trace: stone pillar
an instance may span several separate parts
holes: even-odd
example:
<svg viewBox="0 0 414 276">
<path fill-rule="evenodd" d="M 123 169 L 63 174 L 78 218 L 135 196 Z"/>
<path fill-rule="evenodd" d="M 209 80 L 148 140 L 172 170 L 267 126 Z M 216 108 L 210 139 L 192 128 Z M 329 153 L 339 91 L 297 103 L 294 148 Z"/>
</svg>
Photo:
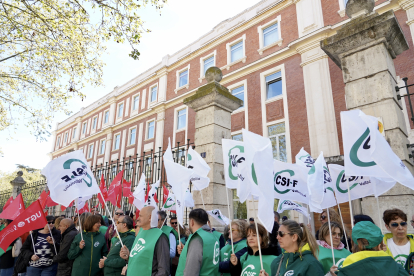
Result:
<svg viewBox="0 0 414 276">
<path fill-rule="evenodd" d="M 111 151 L 112 145 L 113 134 L 111 130 L 110 130 L 106 132 L 107 138 L 106 136 L 105 146 L 105 150 L 104 161 L 103 165 L 109 164 L 110 160 Z"/>
<path fill-rule="evenodd" d="M 201 153 L 206 152 L 205 159 L 211 170 L 208 176 L 210 179 L 210 186 L 202 191 L 205 204 L 207 210 L 218 208 L 227 216 L 232 220 L 232 194 L 226 189 L 225 184 L 222 147 L 222 138 L 231 139 L 231 112 L 235 110 L 241 106 L 243 102 L 231 94 L 228 89 L 220 84 L 222 77 L 222 73 L 220 69 L 216 67 L 212 67 L 207 70 L 206 75 L 207 84 L 200 87 L 194 95 L 184 99 L 184 104 L 195 110 L 196 114 L 195 125 L 195 144 L 197 152 Z M 200 192 L 194 192 L 195 208 L 202 207 Z M 231 214 L 228 214 L 226 191 L 228 194 L 231 206 Z M 220 229 L 224 229 L 219 225 L 217 225 L 215 221 L 211 221 L 214 227 Z"/>
<path fill-rule="evenodd" d="M 164 134 L 163 136 L 164 131 L 165 115 L 165 111 L 164 109 L 157 112 L 156 129 L 156 139 L 154 148 L 154 152 L 158 152 L 158 151 L 161 146 L 162 149 L 163 145 L 163 140 Z"/>
<path fill-rule="evenodd" d="M 408 144 L 406 124 L 403 117 L 401 102 L 397 100 L 395 88 L 397 79 L 393 60 L 409 47 L 397 20 L 392 10 L 380 15 L 372 11 L 375 5 L 375 0 L 349 0 L 345 11 L 352 20 L 343 26 L 336 34 L 321 41 L 321 47 L 336 64 L 342 69 L 345 86 L 346 103 L 348 110 L 359 109 L 365 113 L 382 119 L 384 125 L 385 137 L 393 150 L 409 169 L 413 171 L 412 163 L 409 159 L 406 145 Z M 414 212 L 414 192 L 408 188 L 397 183 L 395 187 L 379 198 L 381 218 L 384 210 L 391 208 L 398 208 L 408 212 L 409 218 Z M 371 216 L 377 225 L 379 225 L 377 204 L 374 197 L 367 197 L 362 200 L 361 204 L 363 213 Z"/>
<path fill-rule="evenodd" d="M 13 186 L 12 195 L 14 199 L 18 196 L 21 192 L 22 187 L 26 184 L 26 182 L 22 177 L 23 173 L 22 171 L 18 171 L 17 173 L 17 177 L 14 180 L 10 181 L 11 185 Z"/>
<path fill-rule="evenodd" d="M 111 126 L 115 123 L 116 111 L 116 99 L 117 98 L 113 97 L 109 99 L 110 106 L 109 117 L 109 125 L 111 125 Z"/>
</svg>

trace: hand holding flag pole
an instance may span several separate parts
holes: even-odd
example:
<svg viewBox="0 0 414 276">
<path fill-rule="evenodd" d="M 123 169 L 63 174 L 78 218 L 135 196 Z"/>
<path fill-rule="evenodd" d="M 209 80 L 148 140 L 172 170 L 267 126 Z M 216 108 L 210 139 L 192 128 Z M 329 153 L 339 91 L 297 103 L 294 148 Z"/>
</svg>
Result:
<svg viewBox="0 0 414 276">
<path fill-rule="evenodd" d="M 55 239 L 54 241 L 53 235 L 49 226 L 49 221 L 48 224 L 47 223 L 49 231 L 51 236 L 51 240 L 52 239 L 55 251 L 56 256 L 58 254 L 56 248 L 55 243 Z"/>
</svg>

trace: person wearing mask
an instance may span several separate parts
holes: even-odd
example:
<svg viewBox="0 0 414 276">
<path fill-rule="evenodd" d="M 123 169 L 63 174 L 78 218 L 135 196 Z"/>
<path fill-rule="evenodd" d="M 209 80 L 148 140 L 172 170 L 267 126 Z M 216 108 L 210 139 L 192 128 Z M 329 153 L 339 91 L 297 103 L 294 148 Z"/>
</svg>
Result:
<svg viewBox="0 0 414 276">
<path fill-rule="evenodd" d="M 0 276 L 12 276 L 13 274 L 15 259 L 20 253 L 21 248 L 22 246 L 22 242 L 20 237 L 19 237 L 10 244 L 6 251 L 7 252 L 1 252 L 0 255 Z M 6 228 L 11 222 L 12 224 L 12 220 L 6 219 L 3 221 Z"/>
<path fill-rule="evenodd" d="M 247 229 L 247 252 L 238 259 L 235 254 L 231 254 L 230 262 L 231 261 L 230 267 L 231 275 L 234 276 L 238 276 L 242 274 L 249 275 L 259 275 L 261 270 L 261 265 L 259 253 L 259 246 L 258 242 L 256 229 L 256 225 L 250 225 Z M 268 246 L 269 239 L 267 230 L 261 224 L 257 224 L 259 240 L 260 242 L 260 248 L 262 256 L 263 270 L 269 273 L 271 272 L 271 265 L 277 256 L 275 255 L 273 250 Z"/>
<path fill-rule="evenodd" d="M 382 250 L 383 246 L 383 236 L 379 227 L 368 221 L 361 221 L 355 225 L 352 231 L 353 251 L 354 253 L 350 255 L 344 260 L 342 268 L 337 269 L 336 267 L 332 267 L 331 272 L 331 276 L 376 276 L 380 275 L 395 276 L 408 276 L 408 274 L 401 265 L 394 261 L 392 257 Z M 334 272 L 338 270 L 336 275 Z"/>
<path fill-rule="evenodd" d="M 77 234 L 70 247 L 68 254 L 68 260 L 74 260 L 71 276 L 93 276 L 101 274 L 101 270 L 99 267 L 99 262 L 102 257 L 107 255 L 108 251 L 107 249 L 104 235 L 99 232 L 99 229 L 101 225 L 101 217 L 97 215 L 91 215 L 85 220 L 82 236 L 81 233 Z"/>
<path fill-rule="evenodd" d="M 207 276 L 217 276 L 220 274 L 218 268 L 219 268 L 220 250 L 218 240 L 211 231 L 210 227 L 207 225 L 208 219 L 208 213 L 203 209 L 198 208 L 191 211 L 189 215 L 189 229 L 192 234 L 188 239 L 184 247 L 182 244 L 177 246 L 177 250 L 180 256 L 176 275 L 183 276 L 181 275 L 188 276 L 198 275 Z"/>
<path fill-rule="evenodd" d="M 109 253 L 107 257 L 104 257 L 100 260 L 99 265 L 100 268 L 104 268 L 104 276 L 116 276 L 121 275 L 122 270 L 125 265 L 125 260 L 120 257 L 120 251 L 122 247 L 121 243 L 118 237 L 116 237 L 117 242 L 114 242 Z M 117 228 L 118 232 L 123 244 L 130 250 L 134 242 L 135 238 L 135 234 L 133 230 L 133 220 L 128 216 L 119 216 L 117 223 Z"/>
<path fill-rule="evenodd" d="M 55 219 L 54 221 L 54 216 L 46 216 L 47 221 L 47 225 L 43 228 L 39 230 L 34 230 L 31 235 L 29 235 L 22 247 L 21 254 L 25 255 L 27 251 L 31 255 L 29 263 L 26 270 L 26 276 L 49 275 L 55 275 L 57 272 L 57 264 L 53 262 L 53 256 L 56 255 L 60 248 L 61 235 L 54 227 Z M 33 243 L 35 249 L 33 251 Z M 50 233 L 50 232 L 52 233 L 52 238 Z"/>
<path fill-rule="evenodd" d="M 120 251 L 120 257 L 127 261 L 128 265 L 127 270 L 127 275 L 154 276 L 170 276 L 170 261 L 168 237 L 157 227 L 157 221 L 158 217 L 156 209 L 152 206 L 145 206 L 140 212 L 137 220 L 137 224 L 140 228 L 139 232 L 130 251 L 125 245 Z"/>
<path fill-rule="evenodd" d="M 57 272 L 56 276 L 70 276 L 72 270 L 73 260 L 69 260 L 67 256 L 71 245 L 75 237 L 78 233 L 72 220 L 70 219 L 62 219 L 59 224 L 59 230 L 61 234 L 62 238 L 58 254 L 53 257 L 53 262 L 58 264 Z"/>
<path fill-rule="evenodd" d="M 319 231 L 319 238 L 317 241 L 319 248 L 318 260 L 323 265 L 324 273 L 329 275 L 331 267 L 334 265 L 341 267 L 344 259 L 351 254 L 348 250 L 344 248 L 344 245 L 341 241 L 343 234 L 343 229 L 339 224 L 332 221 L 329 229 L 328 221 L 322 225 Z M 333 264 L 332 253 L 332 245 L 333 243 L 334 254 L 335 260 L 335 264 Z M 332 244 L 331 242 L 330 228 L 332 235 Z"/>
<path fill-rule="evenodd" d="M 228 231 L 228 232 L 232 231 L 234 252 L 237 259 L 240 260 L 240 257 L 247 252 L 247 244 L 246 239 L 247 229 L 249 225 L 247 222 L 240 220 L 235 220 L 231 222 L 231 226 Z M 232 245 L 230 239 L 227 244 L 220 250 L 220 255 L 219 272 L 226 276 L 230 276 L 230 257 L 232 253 Z"/>
<path fill-rule="evenodd" d="M 114 217 L 113 215 L 114 222 L 110 222 L 113 224 L 110 224 L 105 234 L 106 245 L 107 245 L 108 250 L 109 250 L 111 246 L 111 242 L 112 238 L 116 236 L 116 231 L 115 229 L 116 225 L 115 225 L 118 220 L 119 216 L 123 216 L 124 214 L 124 213 L 121 209 L 117 209 L 115 212 Z"/>
<path fill-rule="evenodd" d="M 220 250 L 225 246 L 226 242 L 226 240 L 224 238 L 223 234 L 217 231 L 216 230 L 216 229 L 211 226 L 211 223 L 209 219 L 207 223 L 211 230 L 211 231 L 216 237 L 219 241 L 220 245 Z"/>
<path fill-rule="evenodd" d="M 278 241 L 284 252 L 280 255 L 272 262 L 270 275 L 274 275 L 307 276 L 323 276 L 324 274 L 323 268 L 321 264 L 317 259 L 318 251 L 318 245 L 314 237 L 305 225 L 299 224 L 295 221 L 291 220 L 285 220 L 280 226 L 278 233 Z M 268 271 L 261 273 L 261 276 L 269 276 Z"/>
</svg>

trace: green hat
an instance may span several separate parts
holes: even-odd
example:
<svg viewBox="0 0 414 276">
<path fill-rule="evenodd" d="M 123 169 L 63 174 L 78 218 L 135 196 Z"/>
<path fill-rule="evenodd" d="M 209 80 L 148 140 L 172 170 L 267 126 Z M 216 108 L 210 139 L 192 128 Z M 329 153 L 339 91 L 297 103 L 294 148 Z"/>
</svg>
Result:
<svg viewBox="0 0 414 276">
<path fill-rule="evenodd" d="M 361 221 L 356 224 L 352 230 L 352 239 L 356 245 L 358 239 L 363 238 L 367 240 L 369 244 L 369 245 L 365 248 L 370 249 L 380 244 L 383 239 L 383 236 L 379 227 L 369 221 Z"/>
</svg>

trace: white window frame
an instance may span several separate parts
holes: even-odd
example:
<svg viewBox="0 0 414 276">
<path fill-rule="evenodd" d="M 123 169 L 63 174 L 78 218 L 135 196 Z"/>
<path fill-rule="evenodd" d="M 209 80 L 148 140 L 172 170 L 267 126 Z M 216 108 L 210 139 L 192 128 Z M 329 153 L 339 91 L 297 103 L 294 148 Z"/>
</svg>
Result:
<svg viewBox="0 0 414 276">
<path fill-rule="evenodd" d="M 242 130 L 236 130 L 238 131 L 231 132 L 231 136 L 230 138 L 232 141 L 232 136 L 233 136 L 237 135 L 242 134 Z"/>
<path fill-rule="evenodd" d="M 94 143 L 90 143 L 92 144 L 89 144 L 87 152 L 87 159 L 89 159 L 93 158 Z M 92 152 L 91 150 L 92 148 Z"/>
<path fill-rule="evenodd" d="M 58 135 L 57 138 L 57 142 L 55 148 L 59 148 L 60 146 L 61 139 L 61 135 Z"/>
<path fill-rule="evenodd" d="M 189 88 L 190 78 L 190 64 L 187 65 L 187 66 L 181 69 L 176 71 L 176 89 L 174 90 L 177 95 L 177 93 L 178 91 L 184 89 L 184 88 L 188 89 Z M 180 87 L 179 86 L 179 81 L 180 73 L 181 73 L 187 70 L 188 70 L 188 80 L 187 84 Z"/>
<path fill-rule="evenodd" d="M 210 59 L 208 58 L 214 57 L 214 62 L 213 66 L 216 66 L 216 60 L 217 50 L 215 50 L 215 51 L 205 56 L 200 58 L 200 75 L 199 82 L 201 83 L 205 77 L 204 70 L 204 64 L 205 60 Z"/>
<path fill-rule="evenodd" d="M 131 146 L 136 144 L 137 142 L 137 131 L 138 131 L 136 126 L 129 128 L 128 133 L 128 141 L 127 146 Z M 134 128 L 135 129 L 135 133 L 134 142 L 135 143 L 131 144 L 131 132 Z"/>
<path fill-rule="evenodd" d="M 81 135 L 84 137 L 86 135 L 88 126 L 88 121 L 87 119 L 84 123 L 83 121 L 82 127 L 82 131 Z"/>
<path fill-rule="evenodd" d="M 66 145 L 68 141 L 68 136 L 69 134 L 67 130 L 64 134 L 64 139 L 63 143 Z"/>
<path fill-rule="evenodd" d="M 175 108 L 174 111 L 174 118 L 173 131 L 173 135 L 172 144 L 175 145 L 176 143 L 176 133 L 180 132 L 185 131 L 185 141 L 187 141 L 188 131 L 188 118 L 189 114 L 188 113 L 189 111 L 188 106 L 184 105 L 182 105 L 180 106 Z M 186 109 L 186 121 L 185 128 L 177 129 L 178 123 L 178 111 L 185 109 Z"/>
<path fill-rule="evenodd" d="M 159 88 L 158 83 L 154 84 L 149 87 L 148 98 L 148 107 L 150 107 L 154 105 L 158 102 Z M 151 97 L 152 89 L 155 87 L 157 87 L 157 96 L 155 101 L 151 101 Z"/>
<path fill-rule="evenodd" d="M 281 15 L 278 15 L 276 18 L 262 25 L 258 26 L 257 30 L 259 35 L 259 47 L 258 51 L 260 55 L 262 55 L 264 51 L 272 47 L 277 46 L 275 45 L 281 46 L 283 41 L 281 30 Z M 279 39 L 276 41 L 266 46 L 264 46 L 264 35 L 263 31 L 267 28 L 277 23 L 278 25 L 278 33 Z"/>
<path fill-rule="evenodd" d="M 229 70 L 231 66 L 232 66 L 240 62 L 241 62 L 245 63 L 247 58 L 246 53 L 246 42 L 245 44 L 246 38 L 246 34 L 243 34 L 242 36 L 233 41 L 226 44 L 227 56 L 227 65 L 223 66 L 228 70 Z M 231 62 L 231 47 L 236 44 L 240 42 L 243 41 L 243 57 L 238 60 Z"/>
<path fill-rule="evenodd" d="M 156 126 L 155 117 L 154 119 L 148 120 L 146 123 L 146 129 L 145 136 L 145 140 L 150 140 L 155 138 Z M 154 136 L 152 138 L 148 138 L 149 124 L 152 122 L 154 122 Z"/>
<path fill-rule="evenodd" d="M 73 127 L 72 134 L 72 140 L 75 140 L 76 136 L 77 127 Z"/>
<path fill-rule="evenodd" d="M 140 93 L 135 93 L 137 94 L 132 95 L 131 102 L 131 113 L 130 111 L 131 116 L 135 115 L 139 113 L 141 97 L 140 98 Z M 137 109 L 134 110 L 133 108 L 134 106 L 134 100 L 137 96 L 138 98 L 138 102 Z"/>
<path fill-rule="evenodd" d="M 96 131 L 98 127 L 98 116 L 94 116 L 92 119 L 92 127 L 91 125 L 92 129 L 91 132 L 94 132 L 92 133 L 96 132 Z M 94 128 L 94 121 L 96 118 L 96 123 Z"/>
<path fill-rule="evenodd" d="M 120 149 L 121 145 L 121 132 L 117 132 L 119 133 L 115 133 L 113 137 L 113 144 L 112 151 L 116 151 Z M 117 149 L 115 149 L 116 141 L 116 136 L 119 135 L 119 148 Z"/>
<path fill-rule="evenodd" d="M 108 109 L 104 111 L 103 114 L 103 125 L 105 125 L 109 124 L 110 118 L 110 109 Z M 109 121 L 105 122 L 105 116 L 107 111 L 108 113 L 108 120 Z"/>
<path fill-rule="evenodd" d="M 106 139 L 101 139 L 99 142 L 98 156 L 100 155 L 104 155 L 105 153 L 107 144 L 106 143 Z M 103 153 L 101 153 L 102 149 L 102 142 L 105 141 L 105 147 Z"/>
<path fill-rule="evenodd" d="M 227 87 L 231 94 L 231 90 L 232 90 L 241 86 L 244 86 L 244 106 L 238 109 L 234 110 L 231 114 L 236 114 L 240 112 L 245 112 L 245 129 L 247 130 L 249 129 L 248 120 L 248 99 L 247 95 L 248 91 L 247 86 L 247 79 L 245 79 L 243 80 L 238 82 L 231 85 Z M 232 135 L 236 135 L 234 134 L 232 133 Z"/>
<path fill-rule="evenodd" d="M 338 14 L 342 17 L 345 17 L 346 14 L 345 7 L 346 9 L 345 0 L 338 0 L 339 6 L 340 10 L 339 8 Z M 376 1 L 378 0 L 374 0 Z"/>
<path fill-rule="evenodd" d="M 125 104 L 123 100 L 121 103 L 120 101 L 117 105 L 116 116 L 116 121 L 119 121 L 123 119 L 125 112 Z M 123 105 L 122 113 L 120 117 L 119 115 L 119 111 L 121 110 L 119 110 L 121 105 Z"/>
<path fill-rule="evenodd" d="M 184 130 L 187 128 L 188 118 L 187 120 L 188 116 L 188 113 L 187 115 L 188 109 L 186 108 L 182 108 L 177 110 L 175 115 L 177 116 L 177 123 L 176 128 L 175 126 L 177 132 Z M 186 111 L 185 116 L 185 123 L 184 127 L 182 127 L 178 129 L 179 118 L 179 114 L 178 113 L 183 110 L 185 110 Z"/>
<path fill-rule="evenodd" d="M 284 118 L 279 120 L 278 120 L 266 123 L 267 136 L 269 139 L 273 137 L 277 137 L 281 135 L 285 135 L 285 138 L 287 142 L 286 130 L 286 123 Z M 285 125 L 285 133 L 281 134 L 278 134 L 273 136 L 269 136 L 269 132 L 268 128 L 271 126 L 278 124 L 281 124 L 279 123 L 284 123 Z M 286 141 L 286 153 L 288 153 L 287 143 Z M 280 161 L 281 160 L 275 159 L 276 160 Z M 283 162 L 282 160 L 281 162 Z M 279 152 L 279 149 L 278 150 Z"/>
</svg>

